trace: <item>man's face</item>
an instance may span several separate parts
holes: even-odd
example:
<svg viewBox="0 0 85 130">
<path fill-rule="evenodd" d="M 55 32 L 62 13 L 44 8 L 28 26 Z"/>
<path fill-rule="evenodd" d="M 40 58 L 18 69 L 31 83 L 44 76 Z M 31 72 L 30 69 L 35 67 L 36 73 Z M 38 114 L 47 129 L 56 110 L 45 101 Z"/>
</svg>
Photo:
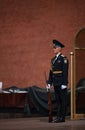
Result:
<svg viewBox="0 0 85 130">
<path fill-rule="evenodd" d="M 54 54 L 59 54 L 57 53 L 61 52 L 62 48 L 60 47 L 53 47 L 53 50 Z"/>
</svg>

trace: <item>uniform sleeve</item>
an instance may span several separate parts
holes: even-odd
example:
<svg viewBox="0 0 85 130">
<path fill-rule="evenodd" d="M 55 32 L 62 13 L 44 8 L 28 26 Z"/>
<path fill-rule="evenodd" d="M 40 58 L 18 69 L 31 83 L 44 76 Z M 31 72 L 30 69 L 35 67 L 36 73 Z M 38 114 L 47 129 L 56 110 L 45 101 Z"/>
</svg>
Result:
<svg viewBox="0 0 85 130">
<path fill-rule="evenodd" d="M 47 83 L 51 85 L 52 85 L 53 80 L 52 79 L 52 71 L 50 70 L 48 79 Z"/>
<path fill-rule="evenodd" d="M 63 76 L 62 85 L 67 85 L 68 83 L 68 69 L 69 63 L 68 65 L 68 60 L 65 56 L 63 59 Z"/>
</svg>

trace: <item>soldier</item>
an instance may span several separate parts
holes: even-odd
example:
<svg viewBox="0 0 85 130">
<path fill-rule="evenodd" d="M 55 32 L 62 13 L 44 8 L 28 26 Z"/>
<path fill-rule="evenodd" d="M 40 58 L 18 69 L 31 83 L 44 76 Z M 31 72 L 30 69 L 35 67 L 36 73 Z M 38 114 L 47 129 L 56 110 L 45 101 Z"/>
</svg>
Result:
<svg viewBox="0 0 85 130">
<path fill-rule="evenodd" d="M 55 55 L 56 56 L 52 58 L 51 63 L 51 68 L 49 74 L 48 83 L 47 81 L 48 85 L 45 87 L 48 89 L 50 89 L 50 86 L 54 85 L 52 86 L 54 86 L 54 90 L 57 103 L 57 115 L 56 119 L 51 122 L 55 122 L 57 123 L 61 122 L 65 122 L 66 109 L 67 101 L 67 92 L 68 76 L 68 60 L 66 56 L 62 55 L 62 48 L 66 47 L 63 44 L 56 40 L 53 40 L 53 50 Z"/>
</svg>

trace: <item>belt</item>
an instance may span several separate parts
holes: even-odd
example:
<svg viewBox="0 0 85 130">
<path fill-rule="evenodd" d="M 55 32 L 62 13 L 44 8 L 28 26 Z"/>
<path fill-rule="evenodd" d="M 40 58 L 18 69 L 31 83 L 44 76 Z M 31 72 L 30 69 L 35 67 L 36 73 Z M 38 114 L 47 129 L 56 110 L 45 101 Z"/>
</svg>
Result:
<svg viewBox="0 0 85 130">
<path fill-rule="evenodd" d="M 62 71 L 53 71 L 53 74 L 58 74 L 62 73 Z"/>
</svg>

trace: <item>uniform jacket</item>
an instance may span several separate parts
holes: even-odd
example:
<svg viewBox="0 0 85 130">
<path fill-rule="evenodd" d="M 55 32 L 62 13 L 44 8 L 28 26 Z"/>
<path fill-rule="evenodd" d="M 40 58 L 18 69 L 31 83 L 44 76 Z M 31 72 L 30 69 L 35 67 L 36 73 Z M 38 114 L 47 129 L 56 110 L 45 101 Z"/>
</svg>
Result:
<svg viewBox="0 0 85 130">
<path fill-rule="evenodd" d="M 51 68 L 49 73 L 48 84 L 52 84 L 51 85 L 53 84 L 55 86 L 63 85 L 67 85 L 68 83 L 68 61 L 67 57 L 66 57 L 61 54 L 57 57 L 56 61 L 54 56 L 54 58 L 52 58 L 51 63 Z"/>
</svg>

